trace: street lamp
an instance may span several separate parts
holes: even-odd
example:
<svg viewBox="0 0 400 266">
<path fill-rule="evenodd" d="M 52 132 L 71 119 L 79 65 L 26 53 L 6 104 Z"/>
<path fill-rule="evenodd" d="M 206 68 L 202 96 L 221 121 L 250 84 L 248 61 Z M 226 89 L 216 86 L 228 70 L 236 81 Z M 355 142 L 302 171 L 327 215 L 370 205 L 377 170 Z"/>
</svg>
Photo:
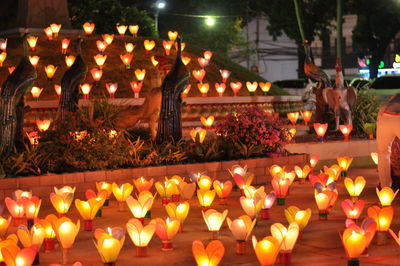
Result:
<svg viewBox="0 0 400 266">
<path fill-rule="evenodd" d="M 153 6 L 155 10 L 155 15 L 154 13 L 155 19 L 155 30 L 157 34 L 158 35 L 159 35 L 158 32 L 158 18 L 160 10 L 164 9 L 166 5 L 166 2 L 162 0 L 160 0 L 156 1 L 153 5 Z"/>
<path fill-rule="evenodd" d="M 205 24 L 210 27 L 212 27 L 216 24 L 216 20 L 215 17 L 210 16 L 206 16 L 205 19 Z"/>
</svg>

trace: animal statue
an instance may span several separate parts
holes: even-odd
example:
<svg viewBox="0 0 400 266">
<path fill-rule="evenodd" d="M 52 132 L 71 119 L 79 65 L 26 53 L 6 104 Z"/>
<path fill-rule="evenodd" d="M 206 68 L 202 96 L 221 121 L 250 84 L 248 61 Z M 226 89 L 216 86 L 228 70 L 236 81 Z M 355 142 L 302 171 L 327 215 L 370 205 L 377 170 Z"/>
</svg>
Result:
<svg viewBox="0 0 400 266">
<path fill-rule="evenodd" d="M 30 62 L 27 55 L 26 38 L 26 33 L 22 39 L 24 52 L 20 62 L 14 71 L 8 77 L 5 82 L 4 82 L 0 91 L 0 155 L 4 156 L 11 152 L 15 144 L 17 148 L 23 147 L 23 127 L 24 113 L 26 112 L 26 108 L 24 104 L 24 96 L 31 88 L 37 77 L 37 74 L 35 69 Z"/>
<path fill-rule="evenodd" d="M 81 55 L 81 45 L 82 39 L 78 37 L 77 42 L 77 55 L 75 60 L 73 64 L 64 74 L 61 81 L 61 92 L 58 110 L 57 117 L 58 124 L 59 124 L 68 120 L 70 115 L 76 112 L 78 107 L 79 97 L 79 87 L 81 83 L 85 80 L 88 68 L 83 59 Z"/>
<path fill-rule="evenodd" d="M 357 97 L 357 93 L 355 87 L 345 87 L 344 82 L 343 73 L 341 63 L 338 58 L 336 61 L 336 71 L 335 88 L 326 88 L 322 90 L 323 99 L 328 106 L 334 111 L 335 117 L 335 130 L 339 130 L 340 119 L 343 115 L 344 124 L 352 124 L 351 110 L 356 101 Z"/>
</svg>

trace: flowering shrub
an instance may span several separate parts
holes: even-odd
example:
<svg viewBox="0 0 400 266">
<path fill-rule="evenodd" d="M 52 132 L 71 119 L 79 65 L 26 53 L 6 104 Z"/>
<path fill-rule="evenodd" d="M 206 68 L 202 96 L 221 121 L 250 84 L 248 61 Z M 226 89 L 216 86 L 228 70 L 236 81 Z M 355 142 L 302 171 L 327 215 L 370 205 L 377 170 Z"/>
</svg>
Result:
<svg viewBox="0 0 400 266">
<path fill-rule="evenodd" d="M 280 119 L 272 116 L 268 116 L 261 108 L 254 107 L 250 108 L 238 108 L 236 112 L 228 115 L 216 125 L 216 134 L 219 136 L 229 140 L 235 143 L 239 142 L 246 145 L 263 146 L 263 152 L 275 152 L 280 150 L 282 146 L 288 142 L 288 133 L 287 129 L 283 127 L 283 124 Z"/>
</svg>

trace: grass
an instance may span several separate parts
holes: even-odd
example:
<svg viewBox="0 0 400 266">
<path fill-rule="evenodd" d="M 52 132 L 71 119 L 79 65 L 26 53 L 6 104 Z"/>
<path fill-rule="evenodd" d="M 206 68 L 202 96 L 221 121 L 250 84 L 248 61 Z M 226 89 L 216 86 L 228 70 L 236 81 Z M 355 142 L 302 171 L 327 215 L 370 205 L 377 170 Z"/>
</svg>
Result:
<svg viewBox="0 0 400 266">
<path fill-rule="evenodd" d="M 156 46 L 149 55 L 145 55 L 145 51 L 143 46 L 143 42 L 146 38 L 142 37 L 134 38 L 131 36 L 120 37 L 116 35 L 113 42 L 105 51 L 107 58 L 106 62 L 103 68 L 103 76 L 99 83 L 93 88 L 90 95 L 103 95 L 106 91 L 105 84 L 109 82 L 118 82 L 118 89 L 115 95 L 116 98 L 132 98 L 133 94 L 130 87 L 130 82 L 136 80 L 134 73 L 136 68 L 146 69 L 146 75 L 141 94 L 142 95 L 158 84 L 157 75 L 157 70 L 152 64 L 150 60 L 151 55 L 166 55 L 162 46 L 162 40 L 156 39 Z M 37 69 L 38 78 L 34 86 L 44 88 L 39 100 L 49 100 L 58 98 L 53 88 L 55 84 L 60 84 L 62 76 L 67 69 L 65 62 L 65 55 L 61 54 L 61 40 L 64 38 L 72 39 L 67 54 L 76 55 L 75 41 L 77 36 L 59 36 L 57 39 L 50 41 L 44 36 L 40 36 L 37 45 L 36 51 L 29 51 L 29 55 L 35 55 L 40 56 L 40 60 Z M 214 88 L 214 83 L 221 82 L 220 69 L 227 69 L 232 72 L 231 76 L 228 80 L 228 83 L 232 81 L 240 81 L 244 84 L 238 95 L 248 95 L 245 83 L 247 81 L 266 81 L 262 77 L 233 62 L 226 57 L 214 54 L 209 65 L 206 69 L 207 73 L 203 82 L 210 82 L 210 87 L 209 96 L 218 96 Z M 22 46 L 20 38 L 12 38 L 8 40 L 7 57 L 0 71 L 0 82 L 3 83 L 8 75 L 8 68 L 17 65 L 22 54 Z M 87 65 L 89 70 L 96 67 L 94 57 L 98 52 L 96 45 L 96 41 L 101 39 L 101 36 L 83 36 L 82 51 L 82 55 Z M 196 47 L 187 47 L 183 52 L 183 56 L 190 57 L 191 61 L 187 66 L 190 72 L 196 69 L 201 69 L 196 59 L 203 56 L 203 50 Z M 134 55 L 130 70 L 126 70 L 119 56 L 125 53 L 124 42 L 131 42 L 136 45 L 133 55 Z M 48 81 L 43 67 L 50 64 L 57 66 L 58 68 L 52 81 Z M 199 96 L 201 95 L 197 88 L 197 81 L 191 76 L 190 81 L 192 88 L 188 96 Z M 287 93 L 277 86 L 273 86 L 269 95 L 285 95 Z M 173 47 L 170 56 L 166 56 L 171 67 L 175 60 L 176 52 Z M 88 72 L 85 82 L 92 84 L 94 81 L 90 73 Z M 224 95 L 228 96 L 234 94 L 228 85 Z M 27 100 L 32 100 L 31 93 L 26 93 Z M 259 88 L 255 95 L 263 95 Z"/>
</svg>

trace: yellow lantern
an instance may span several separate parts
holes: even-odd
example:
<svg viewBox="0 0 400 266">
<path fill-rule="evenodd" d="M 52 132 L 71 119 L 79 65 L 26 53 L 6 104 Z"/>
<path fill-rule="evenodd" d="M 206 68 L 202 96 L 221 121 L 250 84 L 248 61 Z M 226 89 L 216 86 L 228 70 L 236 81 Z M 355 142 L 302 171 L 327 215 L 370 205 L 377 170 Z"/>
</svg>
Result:
<svg viewBox="0 0 400 266">
<path fill-rule="evenodd" d="M 156 233 L 161 240 L 162 242 L 162 251 L 168 251 L 173 250 L 173 245 L 172 241 L 174 237 L 175 237 L 179 230 L 180 224 L 180 222 L 178 218 L 168 218 L 164 220 L 160 218 L 156 218 L 151 221 L 150 224 L 155 224 L 156 228 Z"/>
<path fill-rule="evenodd" d="M 220 69 L 220 73 L 222 78 L 222 82 L 225 83 L 227 82 L 227 80 L 229 77 L 231 73 L 229 70 L 223 69 L 224 70 Z"/>
<path fill-rule="evenodd" d="M 93 231 L 93 220 L 96 214 L 104 204 L 105 198 L 101 200 L 97 200 L 96 198 L 92 198 L 86 201 L 82 201 L 78 199 L 75 200 L 75 205 L 79 213 L 84 221 L 84 230 L 87 231 Z"/>
<path fill-rule="evenodd" d="M 107 55 L 97 54 L 98 55 L 94 56 L 95 61 L 99 68 L 102 69 L 104 65 L 107 58 Z"/>
<path fill-rule="evenodd" d="M 255 95 L 255 91 L 256 91 L 258 87 L 258 83 L 256 81 L 252 82 L 248 81 L 246 82 L 246 86 L 250 94 L 250 96 L 254 96 Z"/>
<path fill-rule="evenodd" d="M 68 187 L 67 186 L 60 189 L 54 188 L 55 192 L 50 193 L 50 200 L 53 206 L 56 210 L 60 217 L 65 215 L 68 211 L 72 203 L 74 197 L 75 187 L 74 188 Z"/>
<path fill-rule="evenodd" d="M 145 40 L 144 42 L 144 46 L 146 54 L 147 56 L 152 49 L 153 51 L 153 49 L 155 46 L 155 41 L 151 40 Z"/>
<path fill-rule="evenodd" d="M 62 54 L 66 54 L 68 48 L 70 43 L 70 39 L 68 39 L 64 38 L 62 41 Z"/>
<path fill-rule="evenodd" d="M 103 71 L 96 68 L 94 68 L 90 70 L 90 72 L 94 81 L 97 82 L 100 80 L 103 74 Z"/>
<path fill-rule="evenodd" d="M 197 195 L 199 202 L 199 203 L 203 208 L 204 209 L 208 209 L 211 205 L 214 199 L 216 194 L 215 190 L 210 190 L 206 191 L 198 189 L 197 191 Z"/>
<path fill-rule="evenodd" d="M 287 113 L 287 116 L 290 121 L 291 122 L 293 126 L 295 126 L 297 121 L 299 117 L 299 112 L 290 112 L 292 113 Z"/>
<path fill-rule="evenodd" d="M 170 53 L 172 46 L 174 42 L 172 41 L 167 41 L 163 40 L 163 47 L 165 51 L 165 53 L 168 57 L 170 54 Z"/>
<path fill-rule="evenodd" d="M 39 97 L 43 90 L 43 88 L 39 88 L 35 86 L 33 88 L 32 86 L 31 93 L 34 99 L 35 98 L 37 101 Z"/>
<path fill-rule="evenodd" d="M 232 190 L 233 185 L 231 181 L 226 181 L 223 183 L 217 180 L 216 179 L 213 183 L 213 187 L 216 192 L 216 193 L 221 200 L 221 204 L 225 204 L 226 198 L 228 197 Z"/>
<path fill-rule="evenodd" d="M 198 266 L 205 266 L 203 265 L 212 266 L 218 266 L 223 257 L 225 252 L 225 249 L 222 242 L 218 240 L 214 240 L 209 243 L 206 248 L 204 246 L 202 242 L 198 240 L 192 242 L 192 252 Z"/>
<path fill-rule="evenodd" d="M 271 227 L 271 233 L 274 238 L 281 242 L 280 250 L 281 254 L 280 259 L 280 264 L 287 265 L 287 264 L 291 264 L 291 253 L 297 240 L 299 233 L 299 227 L 297 223 L 295 222 L 291 222 L 287 228 L 283 225 L 279 223 L 274 223 Z"/>
<path fill-rule="evenodd" d="M 112 185 L 112 191 L 115 197 L 119 204 L 119 211 L 125 211 L 126 203 L 125 203 L 128 196 L 132 193 L 133 189 L 133 186 L 129 183 L 125 183 L 120 186 L 119 186 L 114 182 Z"/>
<path fill-rule="evenodd" d="M 137 36 L 137 33 L 139 29 L 139 25 L 129 25 L 129 30 L 131 34 L 135 37 Z"/>
<path fill-rule="evenodd" d="M 358 231 L 353 228 L 348 228 L 343 232 L 343 236 L 341 236 L 342 242 L 347 254 L 350 259 L 357 259 L 363 252 L 366 249 L 367 245 L 367 240 L 366 236 L 362 233 Z"/>
<path fill-rule="evenodd" d="M 301 237 L 301 233 L 307 225 L 311 217 L 312 212 L 310 208 L 308 208 L 304 210 L 302 210 L 295 206 L 291 206 L 284 210 L 286 219 L 290 224 L 294 222 L 298 224 L 299 228 L 299 240 Z"/>
<path fill-rule="evenodd" d="M 338 163 L 342 170 L 341 174 L 343 178 L 344 177 L 347 177 L 347 172 L 352 162 L 353 158 L 349 157 L 337 157 L 337 159 Z"/>
<path fill-rule="evenodd" d="M 265 266 L 274 265 L 278 254 L 280 249 L 281 242 L 272 236 L 264 237 L 261 241 L 257 241 L 256 237 L 254 236 L 253 235 L 252 242 L 255 252 L 258 260 L 261 266 Z"/>
<path fill-rule="evenodd" d="M 111 42 L 112 44 L 114 38 L 114 34 L 103 34 L 102 36 L 103 40 L 108 44 L 106 45 L 111 45 Z"/>
<path fill-rule="evenodd" d="M 245 213 L 253 219 L 257 217 L 263 206 L 263 198 L 259 197 L 249 198 L 242 196 L 240 198 L 240 203 Z"/>
<path fill-rule="evenodd" d="M 238 92 L 239 92 L 242 86 L 242 83 L 240 82 L 230 82 L 230 86 L 233 92 L 234 92 L 234 96 L 238 96 Z"/>
<path fill-rule="evenodd" d="M 62 25 L 60 24 L 56 24 L 52 23 L 54 24 L 50 24 L 50 28 L 52 32 L 54 35 L 54 37 L 57 37 Z"/>
<path fill-rule="evenodd" d="M 319 220 L 327 220 L 328 211 L 327 213 L 327 211 L 330 206 L 330 202 L 331 202 L 333 196 L 333 192 L 328 190 L 324 190 L 324 191 L 317 193 L 319 192 L 315 191 L 315 198 L 319 211 Z"/>
<path fill-rule="evenodd" d="M 215 83 L 215 88 L 220 97 L 222 97 L 224 92 L 226 88 L 226 84 L 224 83 Z"/>
<path fill-rule="evenodd" d="M 156 67 L 159 63 L 155 58 L 154 56 L 150 56 L 152 57 L 150 58 L 153 66 Z"/>
<path fill-rule="evenodd" d="M 153 178 L 149 180 L 146 179 L 142 177 L 135 179 L 133 179 L 133 182 L 135 186 L 139 193 L 143 191 L 150 191 L 151 187 L 152 187 L 154 182 Z"/>
<path fill-rule="evenodd" d="M 208 228 L 208 229 L 212 234 L 211 239 L 218 239 L 219 237 L 219 231 L 228 213 L 228 210 L 225 210 L 221 213 L 213 209 L 209 209 L 205 211 L 203 210 L 202 212 L 203 218 Z"/>
<path fill-rule="evenodd" d="M 164 205 L 168 204 L 173 194 L 174 195 L 179 194 L 179 190 L 177 185 L 175 182 L 171 181 L 166 181 L 164 182 L 156 182 L 155 184 L 155 188 L 162 198 L 162 204 Z"/>
<path fill-rule="evenodd" d="M 135 74 L 136 78 L 140 81 L 143 81 L 145 77 L 146 73 L 146 69 L 137 69 L 135 70 Z"/>
<path fill-rule="evenodd" d="M 29 56 L 29 60 L 30 62 L 34 67 L 35 68 L 37 67 L 38 61 L 39 63 L 40 57 L 38 56 Z"/>
<path fill-rule="evenodd" d="M 200 144 L 204 142 L 206 135 L 206 130 L 200 127 L 199 127 L 192 129 L 190 132 L 191 139 L 195 142 L 197 142 L 197 140 Z"/>
<path fill-rule="evenodd" d="M 206 97 L 209 90 L 209 83 L 198 83 L 197 85 L 199 90 L 202 94 L 203 97 Z"/>
<path fill-rule="evenodd" d="M 43 243 L 45 234 L 44 228 L 38 223 L 34 224 L 30 230 L 23 225 L 19 226 L 17 230 L 17 235 L 22 245 L 26 248 L 28 248 L 34 245 L 37 249 L 39 251 Z"/>
<path fill-rule="evenodd" d="M 269 91 L 270 91 L 270 89 L 272 85 L 272 83 L 270 82 L 259 82 L 259 85 L 261 89 L 263 92 L 264 96 L 267 96 Z"/>
<path fill-rule="evenodd" d="M 193 70 L 192 72 L 193 76 L 197 81 L 202 82 L 205 76 L 206 72 L 204 69 L 199 69 L 201 70 Z"/>
<path fill-rule="evenodd" d="M 156 228 L 156 227 L 155 223 L 151 223 L 145 226 L 137 219 L 133 218 L 131 219 L 130 219 L 126 225 L 128 234 L 130 237 L 136 248 L 136 256 L 139 257 L 143 257 L 147 256 L 147 247 L 153 236 L 155 232 Z"/>
<path fill-rule="evenodd" d="M 51 28 L 52 27 L 48 27 L 43 29 L 45 33 L 46 37 L 47 35 L 48 40 L 52 40 L 53 38 L 53 32 Z"/>
<path fill-rule="evenodd" d="M 190 63 L 191 59 L 190 57 L 184 57 L 183 55 L 182 60 L 183 64 L 186 66 Z"/>
<path fill-rule="evenodd" d="M 254 227 L 256 223 L 256 219 L 252 220 L 249 216 L 245 215 L 243 215 L 239 217 L 239 218 L 232 221 L 228 216 L 227 220 L 227 224 L 233 235 L 236 240 L 236 254 L 242 255 L 246 253 L 246 242 Z"/>
<path fill-rule="evenodd" d="M 89 100 L 89 94 L 91 90 L 92 86 L 92 85 L 88 83 L 83 83 L 85 84 L 80 85 L 81 90 L 84 95 L 84 100 Z"/>
<path fill-rule="evenodd" d="M 305 122 L 305 125 L 308 125 L 308 123 L 311 119 L 312 115 L 312 111 L 304 111 L 300 112 L 304 122 Z"/>
<path fill-rule="evenodd" d="M 106 265 L 115 265 L 118 257 L 123 246 L 125 239 L 125 231 L 115 233 L 108 227 L 108 233 L 103 233 L 102 230 L 97 229 L 95 233 L 95 237 L 97 241 L 95 243 L 96 248 L 98 251 L 103 263 Z"/>
<path fill-rule="evenodd" d="M 53 222 L 53 228 L 55 232 L 57 239 L 59 243 L 62 248 L 62 263 L 67 265 L 68 261 L 68 251 L 73 245 L 80 228 L 80 222 L 78 219 L 75 225 L 69 218 L 63 217 Z"/>
<path fill-rule="evenodd" d="M 326 123 L 323 124 L 319 123 L 314 123 L 314 125 L 313 126 L 316 133 L 320 141 L 323 141 L 324 140 L 324 136 L 328 128 L 328 124 Z"/>
<path fill-rule="evenodd" d="M 377 188 L 376 187 L 376 192 L 382 206 L 390 206 L 392 202 L 396 196 L 399 190 L 398 189 L 395 193 L 390 187 L 385 187 L 380 190 Z"/>
<path fill-rule="evenodd" d="M 243 190 L 244 196 L 247 198 L 252 198 L 256 197 L 265 198 L 266 196 L 266 194 L 264 190 L 264 186 L 261 186 L 257 188 L 252 186 L 246 186 Z"/>
<path fill-rule="evenodd" d="M 91 35 L 93 32 L 95 28 L 95 25 L 96 24 L 87 22 L 83 24 L 83 29 L 86 35 Z"/>
<path fill-rule="evenodd" d="M 126 52 L 130 54 L 131 53 L 132 53 L 135 47 L 136 46 L 132 43 L 125 43 L 125 48 Z"/>
<path fill-rule="evenodd" d="M 3 61 L 4 62 L 7 56 L 7 53 L 3 51 L 4 52 L 0 53 L 0 67 L 4 66 L 3 65 Z"/>
<path fill-rule="evenodd" d="M 204 190 L 205 191 L 210 190 L 210 189 L 212 185 L 212 181 L 210 177 L 206 176 L 202 176 L 198 179 L 197 183 L 200 190 Z"/>
<path fill-rule="evenodd" d="M 49 80 L 51 81 L 54 76 L 55 73 L 57 69 L 58 68 L 53 65 L 48 65 L 44 67 L 45 69 L 46 74 Z"/>
<path fill-rule="evenodd" d="M 169 217 L 178 218 L 180 222 L 180 227 L 179 232 L 183 232 L 183 224 L 185 221 L 187 217 L 190 207 L 190 206 L 189 202 L 185 201 L 185 202 L 177 204 L 173 203 L 168 203 L 165 207 L 167 213 Z"/>
<path fill-rule="evenodd" d="M 360 176 L 359 176 L 353 181 L 351 178 L 347 177 L 344 180 L 344 184 L 350 196 L 352 197 L 354 203 L 358 198 L 362 192 L 366 184 L 364 177 Z"/>
<path fill-rule="evenodd" d="M 174 42 L 176 39 L 178 35 L 178 32 L 176 31 L 168 31 L 168 34 L 169 40 Z"/>
<path fill-rule="evenodd" d="M 300 185 L 305 183 L 305 180 L 311 171 L 311 170 L 310 166 L 306 164 L 303 168 L 300 168 L 300 167 L 296 165 L 294 168 L 296 174 L 299 180 Z"/>
<path fill-rule="evenodd" d="M 51 122 L 51 121 L 46 119 L 44 120 L 36 120 L 36 124 L 40 132 L 43 132 L 48 130 L 50 126 Z"/>
<path fill-rule="evenodd" d="M 65 58 L 65 62 L 68 68 L 72 66 L 75 61 L 76 57 L 72 55 L 67 56 Z"/>
<path fill-rule="evenodd" d="M 200 120 L 204 127 L 205 126 L 207 128 L 211 128 L 214 122 L 215 118 L 214 116 L 210 116 L 206 118 L 207 117 L 202 116 L 201 115 Z"/>
<path fill-rule="evenodd" d="M 36 48 L 38 37 L 34 36 L 30 35 L 32 36 L 28 36 L 26 39 L 28 43 L 28 44 L 32 51 L 35 51 L 36 49 Z"/>
<path fill-rule="evenodd" d="M 128 28 L 128 26 L 124 25 L 117 25 L 116 27 L 118 32 L 120 35 L 120 37 L 124 37 L 125 34 Z"/>
<path fill-rule="evenodd" d="M 52 226 L 52 223 L 57 220 L 57 217 L 55 215 L 51 214 L 52 215 L 48 215 L 45 219 L 39 219 L 38 222 L 43 228 L 44 232 L 44 251 L 45 253 L 54 250 L 55 246 L 54 240 L 55 236 L 55 233 Z"/>
<path fill-rule="evenodd" d="M 143 223 L 144 223 L 144 217 L 146 216 L 147 212 L 151 210 L 154 200 L 154 196 L 148 191 L 143 191 L 138 195 L 137 199 L 134 198 L 130 195 L 127 197 L 126 202 L 133 216 L 138 219 Z"/>
<path fill-rule="evenodd" d="M 112 192 L 112 186 L 111 184 L 104 181 L 100 182 L 96 182 L 96 188 L 99 193 L 103 191 L 105 191 L 107 194 L 106 198 L 108 198 L 105 201 L 104 206 L 108 206 L 109 202 L 109 197 L 111 196 Z"/>
<path fill-rule="evenodd" d="M 344 140 L 347 141 L 349 140 L 349 136 L 353 128 L 353 125 L 351 124 L 347 125 L 340 125 L 339 128 L 342 133 L 344 136 Z"/>
</svg>

